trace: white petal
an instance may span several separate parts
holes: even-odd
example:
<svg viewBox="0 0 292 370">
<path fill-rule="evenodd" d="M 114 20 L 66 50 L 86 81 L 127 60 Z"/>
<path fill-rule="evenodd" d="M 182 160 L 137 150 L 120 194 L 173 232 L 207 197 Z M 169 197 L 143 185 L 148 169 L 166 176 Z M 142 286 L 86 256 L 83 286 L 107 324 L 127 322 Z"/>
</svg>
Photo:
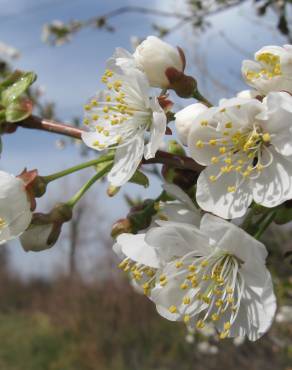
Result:
<svg viewBox="0 0 292 370">
<path fill-rule="evenodd" d="M 261 124 L 262 128 L 271 135 L 271 143 L 280 154 L 287 156 L 292 155 L 292 127 L 291 123 L 292 119 L 292 97 L 290 94 L 283 92 L 275 92 L 267 95 L 263 102 L 267 106 L 267 110 L 263 116 L 263 120 Z"/>
<path fill-rule="evenodd" d="M 223 218 L 229 219 L 241 217 L 245 214 L 252 201 L 251 191 L 247 182 L 247 180 L 238 186 L 235 192 L 229 193 L 227 190 L 228 186 L 235 186 L 238 181 L 236 172 L 227 173 L 218 178 L 214 183 L 209 180 L 210 176 L 219 174 L 220 168 L 216 165 L 211 165 L 202 171 L 198 179 L 197 186 L 196 200 L 202 209 L 212 213 Z"/>
<path fill-rule="evenodd" d="M 114 250 L 119 256 L 121 251 L 124 256 L 129 258 L 133 261 L 140 263 L 153 268 L 157 268 L 161 265 L 155 249 L 153 247 L 146 243 L 145 238 L 145 234 L 139 234 L 135 235 L 131 234 L 125 234 L 118 235 L 117 241 L 114 246 Z"/>
<path fill-rule="evenodd" d="M 251 180 L 251 187 L 253 194 L 253 198 L 255 202 L 266 207 L 274 207 L 282 203 L 287 200 L 292 198 L 292 159 L 283 156 L 278 153 L 270 145 L 269 150 L 273 157 L 272 163 L 266 168 L 264 168 L 259 177 L 254 180 Z M 267 156 L 268 156 L 267 152 L 263 153 L 262 161 L 265 162 Z"/>
<path fill-rule="evenodd" d="M 180 140 L 184 145 L 187 145 L 188 141 L 188 137 L 190 130 L 194 124 L 197 117 L 208 109 L 204 104 L 200 103 L 196 103 L 188 106 L 181 110 L 175 114 L 175 124 L 177 133 Z"/>
<path fill-rule="evenodd" d="M 111 184 L 115 186 L 121 186 L 127 182 L 134 174 L 138 167 L 141 161 L 143 155 L 144 147 L 144 137 L 143 132 L 136 136 L 134 140 L 127 145 L 117 149 L 115 156 L 115 163 L 113 167 L 108 175 L 108 179 Z"/>
<path fill-rule="evenodd" d="M 150 229 L 146 234 L 146 242 L 157 249 L 157 252 L 162 260 L 166 262 L 170 261 L 174 257 L 179 257 L 193 251 L 201 255 L 206 255 L 210 250 L 207 237 L 194 226 L 186 224 L 180 223 L 169 222 L 162 225 L 164 226 Z"/>
<path fill-rule="evenodd" d="M 162 109 L 161 108 L 158 110 L 153 112 L 153 116 L 152 114 L 153 120 L 150 129 L 150 134 L 149 143 L 146 145 L 145 150 L 145 159 L 147 159 L 155 157 L 155 155 L 160 146 L 163 141 L 163 140 L 165 133 L 167 121 L 166 116 Z"/>
<path fill-rule="evenodd" d="M 267 255 L 266 247 L 243 230 L 237 226 L 218 217 L 209 214 L 205 214 L 202 219 L 200 229 L 204 233 L 214 240 L 214 246 L 223 250 L 227 251 L 236 256 L 242 261 L 244 262 L 244 269 L 252 271 L 254 267 L 263 269 Z"/>
</svg>

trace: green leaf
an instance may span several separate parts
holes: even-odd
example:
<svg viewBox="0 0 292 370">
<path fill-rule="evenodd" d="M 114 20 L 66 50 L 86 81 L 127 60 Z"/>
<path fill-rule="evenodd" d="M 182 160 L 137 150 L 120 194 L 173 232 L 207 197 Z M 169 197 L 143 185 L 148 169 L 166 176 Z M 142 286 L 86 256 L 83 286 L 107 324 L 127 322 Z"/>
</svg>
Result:
<svg viewBox="0 0 292 370">
<path fill-rule="evenodd" d="M 20 74 L 19 74 L 17 79 L 10 85 L 4 90 L 2 91 L 1 98 L 1 104 L 5 106 L 6 107 L 16 100 L 16 99 L 20 97 L 21 93 L 22 95 L 36 79 L 37 78 L 35 73 L 31 72 L 24 72 Z"/>
<path fill-rule="evenodd" d="M 5 114 L 6 122 L 8 122 L 12 123 L 24 120 L 26 118 L 31 115 L 32 111 L 32 104 L 30 100 L 26 99 L 19 99 L 15 101 L 14 101 L 7 106 Z"/>
<path fill-rule="evenodd" d="M 145 174 L 138 170 L 137 170 L 129 181 L 129 182 L 144 186 L 144 188 L 150 187 L 149 186 L 149 182 L 148 178 Z"/>
</svg>

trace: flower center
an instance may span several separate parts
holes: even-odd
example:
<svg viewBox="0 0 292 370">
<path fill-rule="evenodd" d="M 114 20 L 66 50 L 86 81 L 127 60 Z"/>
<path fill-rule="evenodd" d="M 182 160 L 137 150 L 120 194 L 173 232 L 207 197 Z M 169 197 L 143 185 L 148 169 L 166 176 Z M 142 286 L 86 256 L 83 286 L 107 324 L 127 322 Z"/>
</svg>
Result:
<svg viewBox="0 0 292 370">
<path fill-rule="evenodd" d="M 232 325 L 236 318 L 239 309 L 244 283 L 239 272 L 240 267 L 242 263 L 239 259 L 230 254 L 216 251 L 207 258 L 194 256 L 185 257 L 175 262 L 175 267 L 179 272 L 168 277 L 169 280 L 177 275 L 182 277 L 182 282 L 179 288 L 186 292 L 183 298 L 180 306 L 171 305 L 168 310 L 172 313 L 178 312 L 183 315 L 183 319 L 185 323 L 189 324 L 193 316 L 198 329 L 204 328 L 205 324 L 209 322 L 219 322 L 222 328 L 220 331 L 220 338 L 224 338 L 228 336 Z"/>
<path fill-rule="evenodd" d="M 93 126 L 103 139 L 101 141 L 97 140 L 92 144 L 99 149 L 105 149 L 108 145 L 104 144 L 104 141 L 108 141 L 109 137 L 111 138 L 110 143 L 111 147 L 122 144 L 124 140 L 129 136 L 133 129 L 133 127 L 128 127 L 124 125 L 131 120 L 134 114 L 145 118 L 150 116 L 150 113 L 145 110 L 143 111 L 139 110 L 135 104 L 130 104 L 129 101 L 133 101 L 133 97 L 129 97 L 129 85 L 123 81 L 114 77 L 114 72 L 107 69 L 101 80 L 106 85 L 106 89 L 99 96 L 94 98 L 87 104 L 83 107 L 86 113 L 83 124 Z M 135 128 L 139 130 L 139 123 Z"/>
<path fill-rule="evenodd" d="M 265 53 L 259 54 L 256 58 L 256 60 L 260 63 L 262 67 L 259 72 L 254 71 L 250 70 L 246 72 L 246 78 L 250 81 L 261 78 L 271 79 L 274 77 L 282 75 L 281 67 L 280 62 L 280 57 L 277 55 L 272 54 L 272 53 L 267 52 Z"/>
<path fill-rule="evenodd" d="M 228 121 L 225 125 L 222 138 L 211 138 L 207 143 L 200 140 L 195 143 L 196 147 L 200 149 L 206 146 L 214 147 L 218 147 L 218 155 L 213 156 L 211 159 L 211 164 L 222 164 L 219 173 L 210 176 L 209 181 L 214 182 L 224 174 L 235 172 L 241 175 L 236 184 L 229 184 L 227 188 L 228 192 L 234 192 L 244 179 L 252 177 L 258 176 L 261 171 L 271 163 L 262 163 L 262 150 L 270 145 L 271 135 L 267 132 L 263 132 L 262 129 L 255 125 L 251 128 L 244 130 L 233 130 L 233 123 Z M 206 126 L 205 121 L 200 124 Z"/>
</svg>

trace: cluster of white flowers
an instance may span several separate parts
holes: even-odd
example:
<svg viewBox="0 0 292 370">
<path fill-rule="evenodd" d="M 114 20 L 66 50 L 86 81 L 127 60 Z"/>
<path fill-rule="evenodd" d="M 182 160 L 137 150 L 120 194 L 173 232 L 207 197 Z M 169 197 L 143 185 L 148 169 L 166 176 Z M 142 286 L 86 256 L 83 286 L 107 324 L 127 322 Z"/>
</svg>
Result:
<svg viewBox="0 0 292 370">
<path fill-rule="evenodd" d="M 113 250 L 123 259 L 119 266 L 130 276 L 134 288 L 146 294 L 156 306 L 158 313 L 170 321 L 184 321 L 190 330 L 203 328 L 211 323 L 221 338 L 246 336 L 251 340 L 256 340 L 268 330 L 275 316 L 276 303 L 271 276 L 265 265 L 267 251 L 264 245 L 239 227 L 227 220 L 243 217 L 253 202 L 264 207 L 273 208 L 292 198 L 292 45 L 282 47 L 268 46 L 255 53 L 255 61 L 243 61 L 242 76 L 254 90 L 243 91 L 233 98 L 221 100 L 218 105 L 211 107 L 205 99 L 190 105 L 175 114 L 176 131 L 181 143 L 187 147 L 190 155 L 196 162 L 204 167 L 197 180 L 195 202 L 178 187 L 167 185 L 165 189 L 176 201 L 159 203 L 157 214 L 146 232 L 137 234 L 125 233 L 118 236 Z M 146 159 L 154 157 L 164 138 L 167 120 L 159 98 L 149 96 L 149 87 L 159 87 L 165 91 L 172 88 L 169 76 L 173 74 L 180 76 L 184 74 L 185 60 L 183 52 L 154 37 L 150 36 L 138 46 L 133 54 L 119 48 L 107 64 L 108 69 L 102 79 L 108 90 L 97 94 L 86 106 L 85 123 L 91 130 L 83 136 L 84 142 L 92 148 L 99 150 L 116 148 L 116 161 L 108 177 L 112 184 L 120 186 L 130 179 L 141 162 L 143 155 Z M 194 92 L 194 97 L 201 96 Z"/>
<path fill-rule="evenodd" d="M 97 151 L 109 150 L 111 158 L 96 179 L 107 173 L 111 186 L 120 187 L 134 176 L 142 161 L 154 158 L 163 143 L 169 121 L 174 117 L 177 135 L 201 171 L 188 194 L 176 185 L 167 183 L 161 196 L 152 204 L 150 219 L 132 233 L 119 233 L 113 248 L 121 260 L 120 267 L 129 274 L 132 284 L 137 291 L 145 294 L 155 305 L 159 314 L 168 320 L 184 322 L 190 332 L 211 327 L 221 339 L 229 337 L 257 340 L 270 328 L 275 316 L 276 302 L 271 275 L 266 267 L 267 249 L 258 239 L 259 234 L 235 225 L 231 220 L 245 216 L 251 205 L 258 204 L 265 222 L 270 210 L 292 198 L 292 46 L 267 46 L 255 54 L 255 61 L 244 61 L 242 68 L 243 77 L 254 90 L 241 91 L 236 97 L 221 100 L 217 106 L 212 106 L 198 91 L 195 79 L 184 74 L 185 58 L 181 49 L 173 47 L 151 35 L 138 46 L 133 54 L 119 48 L 108 61 L 106 70 L 102 78 L 105 88 L 89 100 L 85 107 L 84 123 L 88 129 L 82 133 L 83 143 Z M 58 204 L 50 214 L 32 214 L 37 196 L 28 186 L 27 171 L 17 178 L 0 170 L 0 245 L 19 236 L 25 250 L 39 251 L 51 247 L 59 237 L 62 224 L 72 218 L 72 208 L 94 181 L 90 180 L 69 202 Z M 197 98 L 200 102 L 188 106 L 175 114 L 168 109 L 172 104 L 168 99 L 167 90 L 174 90 L 179 96 Z M 184 161 L 181 156 L 174 156 L 182 169 Z M 161 88 L 161 92 L 150 96 L 151 88 Z M 211 349 L 204 345 L 201 350 L 207 352 Z M 129 232 L 130 217 L 127 224 Z"/>
</svg>

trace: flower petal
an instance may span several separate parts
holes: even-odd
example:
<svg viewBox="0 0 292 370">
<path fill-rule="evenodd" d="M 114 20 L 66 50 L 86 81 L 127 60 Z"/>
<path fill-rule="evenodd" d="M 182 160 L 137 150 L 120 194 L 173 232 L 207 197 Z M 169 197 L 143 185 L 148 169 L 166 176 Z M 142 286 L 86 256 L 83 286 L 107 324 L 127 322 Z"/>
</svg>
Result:
<svg viewBox="0 0 292 370">
<path fill-rule="evenodd" d="M 145 238 L 145 234 L 140 234 L 134 235 L 129 233 L 125 233 L 118 236 L 117 240 L 113 248 L 115 252 L 119 255 L 123 254 L 126 257 L 131 259 L 131 260 L 153 268 L 159 268 L 160 262 L 157 254 L 155 248 L 146 243 Z"/>
<path fill-rule="evenodd" d="M 198 252 L 199 255 L 206 255 L 210 250 L 208 243 L 208 238 L 194 226 L 187 224 L 171 222 L 167 222 L 160 227 L 150 229 L 146 234 L 145 239 L 147 243 L 156 248 L 160 258 L 166 262 L 170 261 L 174 257 L 179 257 L 191 252 Z"/>
<path fill-rule="evenodd" d="M 143 131 L 136 135 L 136 136 L 128 145 L 121 147 L 116 150 L 115 159 L 115 163 L 113 167 L 108 175 L 108 179 L 111 184 L 115 186 L 121 186 L 124 184 L 133 176 L 139 165 L 143 156 L 144 146 L 144 136 Z"/>
<path fill-rule="evenodd" d="M 254 201 L 266 207 L 274 207 L 282 203 L 287 200 L 292 198 L 292 159 L 281 155 L 274 150 L 271 145 L 268 150 L 273 157 L 273 160 L 271 164 L 263 170 L 257 178 L 251 181 L 251 187 Z M 267 161 L 266 157 L 268 157 L 268 152 L 264 151 L 262 159 L 263 162 Z"/>
<path fill-rule="evenodd" d="M 238 182 L 237 173 L 233 172 L 222 174 L 214 183 L 209 180 L 210 176 L 215 176 L 220 172 L 220 168 L 216 165 L 211 165 L 202 171 L 198 179 L 197 186 L 196 200 L 202 209 L 209 212 L 226 219 L 242 217 L 246 212 L 252 201 L 251 191 L 247 182 L 247 181 L 242 182 L 236 189 L 235 192 L 228 192 L 227 190 L 228 186 L 236 186 L 237 182 Z"/>
</svg>

